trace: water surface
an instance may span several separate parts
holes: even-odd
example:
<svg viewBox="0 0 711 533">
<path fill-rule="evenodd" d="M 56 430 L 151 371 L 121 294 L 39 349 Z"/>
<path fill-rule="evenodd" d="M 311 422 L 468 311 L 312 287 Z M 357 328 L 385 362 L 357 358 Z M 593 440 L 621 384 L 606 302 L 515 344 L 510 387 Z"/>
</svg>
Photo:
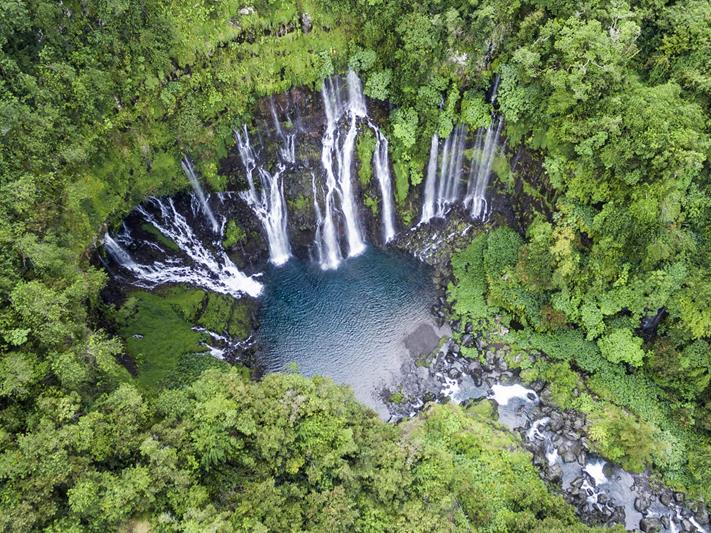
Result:
<svg viewBox="0 0 711 533">
<path fill-rule="evenodd" d="M 423 324 L 434 324 L 430 311 L 436 296 L 429 268 L 407 255 L 369 247 L 363 255 L 344 261 L 337 270 L 323 271 L 315 264 L 295 259 L 278 268 L 270 268 L 263 278 L 265 288 L 261 306 L 258 338 L 260 345 L 259 363 L 268 371 L 282 371 L 294 364 L 304 375 L 325 375 L 340 383 L 350 385 L 358 399 L 378 411 L 381 416 L 388 416 L 380 397 L 381 389 L 395 378 L 405 357 L 409 356 L 405 340 Z"/>
</svg>

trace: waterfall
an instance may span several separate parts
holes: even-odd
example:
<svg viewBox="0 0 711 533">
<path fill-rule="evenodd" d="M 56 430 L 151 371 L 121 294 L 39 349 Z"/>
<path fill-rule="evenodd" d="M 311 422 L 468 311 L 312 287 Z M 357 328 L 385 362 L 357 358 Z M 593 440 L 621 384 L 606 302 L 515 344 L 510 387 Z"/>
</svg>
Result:
<svg viewBox="0 0 711 533">
<path fill-rule="evenodd" d="M 315 176 L 312 175 L 312 182 L 314 206 L 316 217 L 315 245 L 318 253 L 318 260 L 323 270 L 330 270 L 338 268 L 342 258 L 333 217 L 333 190 L 330 191 L 325 194 L 326 216 L 323 216 L 318 201 L 318 197 Z"/>
<path fill-rule="evenodd" d="M 103 243 L 108 253 L 121 265 L 130 270 L 133 270 L 138 267 L 131 257 L 127 250 L 107 233 L 104 238 Z"/>
<path fill-rule="evenodd" d="M 392 182 L 389 165 L 388 150 L 388 142 L 384 135 L 378 130 L 376 130 L 376 143 L 374 157 L 374 164 L 375 174 L 380 186 L 382 201 L 382 207 L 381 211 L 382 219 L 383 242 L 387 243 L 393 239 L 395 235 L 394 214 L 392 187 Z"/>
<path fill-rule="evenodd" d="M 488 207 L 486 199 L 486 191 L 490 179 L 492 166 L 495 156 L 503 121 L 500 117 L 495 117 L 485 132 L 479 131 L 473 158 L 477 159 L 476 166 L 472 160 L 470 170 L 468 192 L 464 202 L 465 207 L 471 206 L 471 218 L 476 219 L 485 219 L 488 213 Z"/>
<path fill-rule="evenodd" d="M 423 208 L 420 223 L 426 223 L 435 216 L 435 194 L 437 174 L 437 162 L 439 143 L 439 138 L 437 134 L 434 134 L 431 139 L 431 143 L 424 195 Z"/>
<path fill-rule="evenodd" d="M 284 163 L 280 162 L 274 172 L 270 172 L 258 163 L 257 156 L 252 148 L 246 126 L 244 126 L 242 133 L 234 129 L 235 137 L 249 186 L 248 190 L 240 194 L 258 218 L 266 233 L 269 245 L 270 261 L 275 265 L 279 266 L 287 262 L 292 254 L 288 238 L 286 203 L 284 197 L 282 175 L 285 169 Z M 255 169 L 259 177 L 260 186 L 259 191 L 255 184 L 254 173 Z"/>
<path fill-rule="evenodd" d="M 427 222 L 433 218 L 444 218 L 450 206 L 458 201 L 460 194 L 460 179 L 462 172 L 464 154 L 467 131 L 465 125 L 458 125 L 447 138 L 444 143 L 439 164 L 439 173 L 437 173 L 437 163 L 439 139 L 435 134 L 432 138 L 424 195 L 421 223 Z"/>
<path fill-rule="evenodd" d="M 326 118 L 326 127 L 322 139 L 322 150 L 321 161 L 325 177 L 324 210 L 320 211 L 318 199 L 314 197 L 315 205 L 319 207 L 315 248 L 322 251 L 321 267 L 325 269 L 337 267 L 341 259 L 340 244 L 338 238 L 340 222 L 342 221 L 348 249 L 347 257 L 353 257 L 362 253 L 366 247 L 353 185 L 353 160 L 359 121 L 363 122 L 374 131 L 376 138 L 376 149 L 373 159 L 374 172 L 379 183 L 382 200 L 382 229 L 384 242 L 388 242 L 395 237 L 395 214 L 392 190 L 392 180 L 389 164 L 387 139 L 368 117 L 366 104 L 360 80 L 354 71 L 350 71 L 346 77 L 346 100 L 342 99 L 344 90 L 341 84 L 341 78 L 334 76 L 324 81 L 322 95 Z M 319 193 L 318 188 L 314 186 L 314 194 Z M 338 210 L 336 204 L 339 200 Z"/>
<path fill-rule="evenodd" d="M 217 233 L 220 228 L 209 206 L 204 192 L 201 186 L 193 167 L 192 163 L 188 157 L 184 156 L 181 164 L 183 171 L 188 178 L 199 201 L 203 212 L 208 219 L 214 232 Z"/>
<path fill-rule="evenodd" d="M 149 265 L 137 263 L 128 251 L 116 241 L 131 242 L 131 237 L 127 234 L 113 238 L 107 233 L 104 238 L 104 245 L 110 256 L 122 267 L 136 277 L 135 285 L 149 288 L 168 283 L 186 283 L 216 292 L 237 297 L 246 294 L 255 297 L 261 293 L 262 285 L 252 276 L 245 275 L 232 263 L 220 244 L 219 240 L 213 243 L 213 249 L 208 248 L 196 234 L 187 220 L 176 208 L 172 198 L 163 199 L 152 197 L 148 202 L 160 215 L 153 215 L 143 204 L 135 209 L 146 221 L 154 226 L 166 237 L 174 241 L 180 250 L 179 255 L 156 261 Z M 191 200 L 195 202 L 201 202 L 197 195 L 192 195 Z"/>
<path fill-rule="evenodd" d="M 469 162 L 469 171 L 466 190 L 462 200 L 461 188 L 467 132 L 466 127 L 462 125 L 457 126 L 443 144 L 440 155 L 439 140 L 435 134 L 432 138 L 424 192 L 422 213 L 420 223 L 426 223 L 435 218 L 444 218 L 450 207 L 461 200 L 465 208 L 469 209 L 472 219 L 484 220 L 488 214 L 486 191 L 489 182 L 503 124 L 501 117 L 494 117 L 488 128 L 481 128 L 477 131 L 472 156 Z"/>
<path fill-rule="evenodd" d="M 285 134 L 281 125 L 274 103 L 273 97 L 270 97 L 270 111 L 274 125 L 276 135 L 283 144 L 279 148 L 279 156 L 284 164 L 295 164 L 296 160 L 295 149 L 295 134 L 291 133 Z"/>
<path fill-rule="evenodd" d="M 321 263 L 322 268 L 335 268 L 338 264 L 334 259 L 340 257 L 340 246 L 336 238 L 330 239 L 331 231 L 335 236 L 337 226 L 335 204 L 336 195 L 340 199 L 349 251 L 348 257 L 357 256 L 365 250 L 365 244 L 362 234 L 353 192 L 352 179 L 352 164 L 358 117 L 364 116 L 364 103 L 359 96 L 360 86 L 356 76 L 348 74 L 348 103 L 344 105 L 341 98 L 341 87 L 337 77 L 325 80 L 322 93 L 327 123 L 322 140 L 322 153 L 321 160 L 326 176 L 325 209 L 322 222 L 323 229 L 320 233 L 321 242 L 320 246 L 330 261 Z M 350 118 L 349 127 L 344 140 L 340 144 L 339 120 L 346 115 Z"/>
</svg>

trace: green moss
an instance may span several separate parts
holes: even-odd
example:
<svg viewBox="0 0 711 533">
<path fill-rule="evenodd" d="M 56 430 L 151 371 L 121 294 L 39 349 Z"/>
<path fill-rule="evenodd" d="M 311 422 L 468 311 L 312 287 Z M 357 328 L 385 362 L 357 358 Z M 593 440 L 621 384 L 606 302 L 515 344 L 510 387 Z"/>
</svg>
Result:
<svg viewBox="0 0 711 533">
<path fill-rule="evenodd" d="M 399 390 L 395 392 L 390 394 L 388 398 L 388 401 L 393 404 L 403 404 L 406 400 L 406 398 L 402 390 Z"/>
<path fill-rule="evenodd" d="M 357 137 L 356 149 L 359 163 L 358 170 L 358 174 L 359 182 L 362 188 L 366 188 L 370 183 L 373 175 L 372 160 L 375 147 L 375 137 L 373 133 L 370 129 L 366 129 Z"/>
<path fill-rule="evenodd" d="M 378 200 L 374 197 L 368 194 L 364 195 L 364 203 L 366 207 L 370 209 L 374 217 L 377 217 L 379 209 Z"/>
<path fill-rule="evenodd" d="M 249 333 L 251 326 L 249 306 L 245 300 L 238 300 L 226 295 L 214 293 L 207 293 L 203 301 L 203 307 L 197 320 L 197 324 L 215 332 L 222 333 L 226 333 L 233 337 L 241 338 L 245 338 Z"/>
<path fill-rule="evenodd" d="M 398 204 L 403 204 L 407 198 L 409 187 L 409 166 L 406 161 L 399 158 L 393 159 L 393 164 L 395 179 L 395 187 L 396 199 Z"/>
<path fill-rule="evenodd" d="M 206 348 L 199 343 L 208 340 L 206 334 L 193 331 L 191 327 L 198 325 L 212 331 L 228 334 L 233 337 L 245 338 L 251 330 L 250 305 L 247 300 L 237 300 L 228 296 L 185 287 L 172 287 L 153 292 L 134 290 L 117 314 L 120 335 L 125 339 L 127 351 L 136 364 L 138 373 L 137 378 L 138 384 L 147 391 L 155 391 L 169 383 L 180 381 L 175 376 L 181 374 L 181 368 L 192 365 L 189 361 L 197 353 L 205 352 Z M 208 364 L 206 358 L 194 364 L 196 368 Z"/>
<path fill-rule="evenodd" d="M 294 198 L 288 198 L 287 201 L 289 208 L 292 212 L 303 212 L 307 210 L 310 204 L 311 199 L 305 195 L 300 195 Z"/>
<path fill-rule="evenodd" d="M 199 344 L 204 335 L 192 330 L 191 318 L 200 304 L 203 295 L 198 291 L 181 291 L 173 289 L 162 294 L 143 291 L 134 291 L 120 311 L 120 334 L 125 339 L 127 352 L 136 363 L 138 374 L 136 378 L 139 386 L 145 390 L 154 392 L 160 389 L 167 377 L 175 372 L 180 356 L 206 350 Z"/>
<path fill-rule="evenodd" d="M 167 249 L 176 252 L 180 250 L 177 244 L 171 239 L 167 237 L 159 230 L 155 226 L 151 224 L 146 222 L 141 225 L 141 229 L 153 236 L 158 244 Z"/>
<path fill-rule="evenodd" d="M 224 248 L 227 249 L 231 248 L 237 244 L 243 242 L 246 238 L 246 233 L 242 227 L 238 225 L 234 219 L 230 219 L 227 224 L 225 229 L 223 243 Z"/>
</svg>

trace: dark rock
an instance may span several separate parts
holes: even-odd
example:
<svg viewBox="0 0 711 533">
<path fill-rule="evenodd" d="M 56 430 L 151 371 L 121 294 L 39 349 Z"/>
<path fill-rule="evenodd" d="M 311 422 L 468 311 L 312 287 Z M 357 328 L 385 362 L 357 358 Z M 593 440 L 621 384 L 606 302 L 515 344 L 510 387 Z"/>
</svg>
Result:
<svg viewBox="0 0 711 533">
<path fill-rule="evenodd" d="M 671 505 L 672 501 L 672 497 L 669 493 L 665 492 L 664 491 L 659 497 L 660 502 L 667 507 Z"/>
<path fill-rule="evenodd" d="M 463 334 L 461 341 L 463 346 L 468 347 L 472 347 L 474 343 L 474 339 L 472 335 L 470 334 L 465 334 L 464 336 Z"/>
<path fill-rule="evenodd" d="M 312 20 L 309 14 L 305 12 L 301 14 L 301 20 L 302 30 L 304 34 L 308 34 L 311 31 L 312 27 Z"/>
<path fill-rule="evenodd" d="M 641 520 L 639 524 L 641 531 L 648 533 L 655 533 L 661 530 L 662 526 L 661 522 L 658 518 L 650 517 L 646 517 Z"/>
<path fill-rule="evenodd" d="M 450 323 L 451 330 L 455 332 L 459 332 L 460 330 L 460 321 L 456 320 L 455 320 Z"/>
<path fill-rule="evenodd" d="M 448 371 L 448 376 L 453 379 L 458 379 L 462 374 L 462 373 L 459 369 L 455 368 L 450 368 Z"/>
<path fill-rule="evenodd" d="M 584 480 L 582 477 L 577 477 L 571 482 L 571 486 L 574 487 L 579 488 L 583 486 Z"/>
<path fill-rule="evenodd" d="M 680 504 L 684 502 L 684 494 L 680 492 L 675 492 L 674 495 L 674 500 L 678 503 Z"/>
<path fill-rule="evenodd" d="M 556 482 L 561 480 L 563 476 L 563 472 L 562 467 L 558 464 L 554 464 L 548 468 L 548 479 L 551 481 L 556 481 Z"/>
<path fill-rule="evenodd" d="M 599 504 L 604 505 L 608 500 L 608 496 L 604 493 L 601 492 L 598 496 L 597 501 Z"/>
<path fill-rule="evenodd" d="M 532 389 L 539 393 L 544 389 L 545 385 L 546 384 L 542 381 L 540 380 L 536 380 L 530 385 Z"/>
<path fill-rule="evenodd" d="M 513 379 L 513 374 L 509 372 L 505 372 L 500 375 L 499 382 L 503 385 L 508 385 L 512 383 Z"/>
<path fill-rule="evenodd" d="M 473 331 L 473 325 L 471 322 L 467 322 L 465 325 L 465 326 L 464 330 L 466 334 L 471 334 Z"/>
<path fill-rule="evenodd" d="M 670 519 L 667 515 L 663 515 L 661 518 L 661 521 L 663 525 L 666 529 L 670 529 L 671 525 L 671 523 Z"/>
<path fill-rule="evenodd" d="M 567 430 L 569 431 L 565 431 L 564 435 L 569 439 L 574 441 L 578 441 L 581 437 L 582 436 L 578 433 L 573 431 Z"/>
<path fill-rule="evenodd" d="M 634 505 L 634 509 L 641 513 L 645 513 L 648 509 L 650 507 L 651 503 L 648 498 L 642 496 L 635 498 Z"/>
<path fill-rule="evenodd" d="M 578 459 L 577 458 L 575 454 L 572 450 L 568 450 L 561 454 L 562 460 L 566 463 L 570 463 L 574 462 Z"/>
<path fill-rule="evenodd" d="M 690 533 L 698 531 L 688 519 L 684 518 L 681 523 L 682 527 L 682 531 Z"/>
<path fill-rule="evenodd" d="M 563 428 L 564 424 L 563 420 L 561 415 L 557 413 L 553 413 L 550 418 L 550 427 L 552 432 L 559 432 Z"/>
<path fill-rule="evenodd" d="M 702 503 L 697 503 L 694 512 L 694 518 L 698 521 L 700 525 L 706 525 L 710 523 L 710 520 L 708 512 L 705 507 Z"/>
<path fill-rule="evenodd" d="M 453 343 L 450 348 L 451 353 L 455 354 L 459 354 L 460 352 L 460 347 L 458 344 L 454 343 Z"/>
</svg>

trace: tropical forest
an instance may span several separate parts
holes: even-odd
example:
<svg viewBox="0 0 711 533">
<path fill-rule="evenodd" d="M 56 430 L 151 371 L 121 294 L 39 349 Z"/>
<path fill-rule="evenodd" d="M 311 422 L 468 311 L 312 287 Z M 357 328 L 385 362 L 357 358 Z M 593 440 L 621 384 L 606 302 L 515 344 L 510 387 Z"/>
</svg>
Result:
<svg viewBox="0 0 711 533">
<path fill-rule="evenodd" d="M 711 533 L 711 1 L 696 0 L 1 0 L 0 5 L 0 532 L 246 532 Z"/>
</svg>

